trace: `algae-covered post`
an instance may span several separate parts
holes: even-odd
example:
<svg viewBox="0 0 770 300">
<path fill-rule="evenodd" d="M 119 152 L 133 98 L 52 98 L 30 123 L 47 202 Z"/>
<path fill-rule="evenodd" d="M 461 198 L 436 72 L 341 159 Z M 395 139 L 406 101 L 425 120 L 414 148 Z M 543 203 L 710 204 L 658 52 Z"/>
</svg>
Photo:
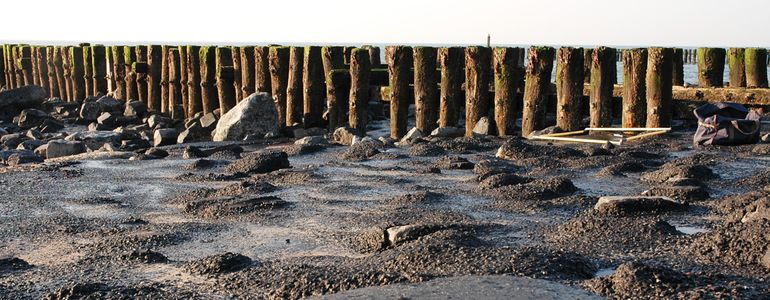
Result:
<svg viewBox="0 0 770 300">
<path fill-rule="evenodd" d="M 242 66 L 240 52 L 241 47 L 236 47 L 234 46 L 229 48 L 231 48 L 231 52 L 233 72 L 233 82 L 235 102 L 236 103 L 240 102 L 243 98 L 242 83 Z"/>
<path fill-rule="evenodd" d="M 62 47 L 54 46 L 51 53 L 51 60 L 53 63 L 53 70 L 55 74 L 55 78 L 58 91 L 58 96 L 63 100 L 67 101 L 67 90 L 66 81 L 63 68 L 63 64 L 61 55 Z"/>
<path fill-rule="evenodd" d="M 23 85 L 30 85 L 34 84 L 33 70 L 32 61 L 32 50 L 30 46 L 21 46 L 19 49 L 19 63 L 18 65 L 21 71 L 22 76 L 23 80 Z"/>
<path fill-rule="evenodd" d="M 254 46 L 246 46 L 240 48 L 241 72 L 241 94 L 243 97 L 247 97 L 255 92 L 255 61 Z"/>
<path fill-rule="evenodd" d="M 590 84 L 590 103 L 589 107 L 590 111 L 590 127 L 610 127 L 612 124 L 612 101 L 616 70 L 616 49 L 602 46 L 594 49 L 591 59 Z"/>
<path fill-rule="evenodd" d="M 32 84 L 35 85 L 39 86 L 41 85 L 40 80 L 40 75 L 38 67 L 39 66 L 37 60 L 37 49 L 40 47 L 34 46 L 29 46 L 30 50 L 30 58 L 32 74 Z"/>
<path fill-rule="evenodd" d="M 762 48 L 746 48 L 744 54 L 746 78 L 747 87 L 752 88 L 768 88 L 767 60 L 767 50 Z"/>
<path fill-rule="evenodd" d="M 518 65 L 519 53 L 523 50 L 520 48 L 499 47 L 493 49 L 494 92 L 494 107 L 495 123 L 497 127 L 497 132 L 499 136 L 508 136 L 514 134 L 516 126 L 516 98 L 519 79 Z"/>
<path fill-rule="evenodd" d="M 86 96 L 85 91 L 85 85 L 83 59 L 83 48 L 78 46 L 74 46 L 68 49 L 70 50 L 68 55 L 70 63 L 69 64 L 71 69 L 70 72 L 70 76 L 72 83 L 72 101 L 79 101 L 83 100 Z"/>
<path fill-rule="evenodd" d="M 317 46 L 308 46 L 304 48 L 303 70 L 302 74 L 303 88 L 304 93 L 303 98 L 303 118 L 302 122 L 305 128 L 315 127 L 319 127 L 323 126 L 323 115 L 325 91 L 324 76 L 324 68 L 322 58 L 321 47 Z"/>
<path fill-rule="evenodd" d="M 203 110 L 204 113 L 210 113 L 219 108 L 219 102 L 216 81 L 216 69 L 215 47 L 211 46 L 202 46 L 199 51 L 199 59 L 201 82 L 200 81 L 201 89 L 201 94 Z"/>
<path fill-rule="evenodd" d="M 94 92 L 93 90 L 94 95 L 100 93 L 105 96 L 108 92 L 107 77 L 107 54 L 106 49 L 104 45 L 93 45 L 92 48 L 92 76 L 93 84 Z"/>
<path fill-rule="evenodd" d="M 333 70 L 345 68 L 344 57 L 344 48 L 340 46 L 325 46 L 321 48 L 321 53 L 324 71 L 325 76 L 328 76 Z"/>
<path fill-rule="evenodd" d="M 332 133 L 336 128 L 346 126 L 348 122 L 348 116 L 347 116 L 349 104 L 350 82 L 350 74 L 348 69 L 335 69 L 326 74 L 326 88 L 328 112 L 328 128 Z"/>
<path fill-rule="evenodd" d="M 236 97 L 234 85 L 234 70 L 232 64 L 232 47 L 218 47 L 215 49 L 216 81 L 216 86 L 218 93 L 220 114 L 223 115 L 235 106 L 236 102 Z"/>
<path fill-rule="evenodd" d="M 114 83 L 113 90 L 114 88 L 114 94 L 116 98 L 121 99 L 128 100 L 126 97 L 126 83 L 125 78 L 126 74 L 125 65 L 125 55 L 124 51 L 125 47 L 121 46 L 112 46 L 110 52 L 112 68 L 112 73 L 111 78 Z"/>
<path fill-rule="evenodd" d="M 287 112 L 287 97 L 290 49 L 288 47 L 276 46 L 269 47 L 269 67 L 272 97 L 278 114 L 279 126 L 282 127 L 286 126 L 287 122 L 286 116 Z"/>
<path fill-rule="evenodd" d="M 55 47 L 49 45 L 46 49 L 46 57 L 49 85 L 49 95 L 52 97 L 56 97 L 63 98 L 60 92 L 60 84 L 58 80 L 57 73 L 56 58 Z M 0 58 L 0 64 L 2 61 Z"/>
<path fill-rule="evenodd" d="M 288 84 L 286 94 L 286 126 L 291 126 L 302 122 L 303 104 L 303 98 L 302 73 L 304 54 L 304 47 L 291 47 L 289 57 L 289 67 Z"/>
<path fill-rule="evenodd" d="M 722 87 L 724 82 L 724 72 L 726 51 L 722 48 L 698 48 L 697 53 L 698 77 L 700 87 Z"/>
<path fill-rule="evenodd" d="M 483 117 L 488 116 L 490 104 L 489 97 L 489 85 L 491 69 L 491 48 L 476 46 L 472 46 L 465 49 L 465 57 L 466 63 L 465 67 L 466 83 L 466 114 L 465 125 L 466 131 L 465 135 L 469 137 L 472 136 L 474 127 L 479 120 Z"/>
<path fill-rule="evenodd" d="M 647 65 L 647 49 L 640 48 L 623 50 L 623 77 L 622 126 L 625 128 L 635 128 L 644 127 L 646 118 L 646 86 L 645 81 Z"/>
<path fill-rule="evenodd" d="M 203 111 L 201 76 L 200 52 L 201 46 L 189 45 L 186 48 L 187 61 L 186 62 L 187 69 L 188 111 L 189 115 L 192 116 Z"/>
<path fill-rule="evenodd" d="M 0 86 L 4 86 L 7 88 L 11 88 L 8 84 L 8 67 L 6 61 L 7 63 L 6 45 L 4 44 L 2 45 L 2 49 L 0 52 L 0 72 L 2 72 L 1 76 L 0 77 Z"/>
<path fill-rule="evenodd" d="M 351 87 L 350 92 L 349 124 L 357 135 L 362 136 L 366 135 L 366 129 L 368 114 L 368 104 L 370 93 L 370 88 L 369 84 L 371 68 L 369 60 L 369 53 L 366 49 L 356 48 L 351 51 L 350 66 Z"/>
<path fill-rule="evenodd" d="M 270 71 L 269 58 L 270 48 L 266 46 L 258 46 L 254 48 L 254 59 L 255 71 L 254 75 L 255 85 L 255 91 L 260 92 L 272 92 L 271 83 L 272 80 Z"/>
<path fill-rule="evenodd" d="M 369 51 L 369 55 L 370 63 L 372 69 L 382 68 L 380 56 L 380 48 L 378 47 L 369 45 L 369 46 L 364 47 Z M 371 90 L 370 101 L 373 102 L 381 101 L 381 89 L 379 85 L 375 85 L 370 82 L 371 86 L 370 85 Z"/>
<path fill-rule="evenodd" d="M 408 46 L 390 46 L 386 48 L 386 60 L 388 64 L 390 94 L 390 137 L 397 140 L 401 139 L 407 132 L 408 128 L 408 116 L 409 106 L 412 98 L 409 86 L 411 82 L 413 59 L 413 49 Z"/>
<path fill-rule="evenodd" d="M 437 67 L 437 50 L 433 47 L 415 47 L 413 51 L 415 112 L 416 126 L 423 134 L 430 134 L 437 126 L 439 107 L 439 101 L 438 80 L 436 71 Z"/>
<path fill-rule="evenodd" d="M 169 98 L 169 82 L 170 70 L 169 51 L 170 47 L 166 45 L 161 45 L 161 50 L 160 57 L 161 55 L 160 74 L 160 111 L 166 113 L 171 113 L 171 108 Z"/>
<path fill-rule="evenodd" d="M 46 47 L 35 47 L 35 53 L 37 64 L 37 71 L 39 78 L 39 85 L 45 89 L 50 97 L 54 97 L 52 89 L 51 89 L 48 64 L 47 49 Z"/>
<path fill-rule="evenodd" d="M 65 85 L 65 92 L 67 101 L 74 101 L 73 90 L 74 92 L 73 84 L 72 75 L 71 77 L 72 67 L 70 57 L 71 46 L 64 46 L 60 48 L 59 53 L 62 64 L 62 76 L 64 77 Z"/>
<path fill-rule="evenodd" d="M 729 69 L 729 86 L 735 88 L 746 87 L 746 81 L 745 62 L 744 58 L 745 50 L 744 48 L 729 48 L 727 51 L 727 58 Z"/>
<path fill-rule="evenodd" d="M 590 76 L 592 60 L 593 48 L 584 48 L 583 51 L 583 67 L 584 81 L 585 85 L 590 83 L 591 76 Z"/>
<path fill-rule="evenodd" d="M 670 127 L 673 115 L 672 108 L 673 104 L 672 95 L 673 81 L 672 77 L 673 61 L 673 49 L 656 47 L 648 49 L 648 55 L 646 77 L 647 116 L 645 125 L 649 128 L 655 128 Z"/>
<path fill-rule="evenodd" d="M 188 91 L 187 48 L 184 46 L 179 46 L 175 48 L 178 52 L 179 68 L 178 72 L 179 74 L 179 85 L 181 100 L 181 107 L 185 118 L 189 118 L 193 116 L 190 110 Z"/>
<path fill-rule="evenodd" d="M 551 47 L 534 46 L 529 49 L 528 64 L 526 70 L 525 88 L 523 102 L 522 125 L 522 136 L 527 137 L 531 132 L 545 128 L 545 118 L 546 116 L 551 75 L 555 54 L 555 49 Z"/>
<path fill-rule="evenodd" d="M 85 96 L 87 97 L 95 95 L 94 81 L 93 79 L 94 75 L 93 70 L 94 70 L 93 65 L 93 51 L 92 46 L 82 46 L 83 58 L 84 75 L 85 91 Z"/>
<path fill-rule="evenodd" d="M 672 71 L 673 73 L 672 77 L 673 85 L 678 86 L 684 86 L 684 64 L 683 49 L 679 48 L 673 48 L 673 63 L 674 63 Z"/>
<path fill-rule="evenodd" d="M 464 78 L 464 63 L 465 56 L 463 47 L 447 47 L 438 49 L 439 63 L 441 69 L 440 88 L 440 102 L 439 127 L 456 126 L 458 125 L 460 109 L 464 100 L 463 96 L 462 85 Z"/>
<path fill-rule="evenodd" d="M 182 102 L 181 81 L 180 53 L 178 48 L 175 47 L 169 50 L 168 55 L 168 99 L 169 105 L 168 110 L 171 114 L 171 117 L 176 120 L 181 120 L 185 118 Z"/>
<path fill-rule="evenodd" d="M 163 47 L 159 45 L 148 46 L 148 58 L 147 63 L 149 68 L 148 77 L 148 110 L 159 112 L 161 111 L 162 91 L 161 87 L 162 81 L 162 70 L 164 67 L 162 60 L 163 60 Z"/>
<path fill-rule="evenodd" d="M 556 80 L 557 100 L 556 114 L 558 127 L 565 131 L 575 131 L 580 128 L 582 116 L 582 98 L 584 86 L 583 48 L 562 47 L 558 49 L 557 54 Z"/>
<path fill-rule="evenodd" d="M 146 46 L 139 45 L 135 47 L 136 56 L 135 60 L 132 64 L 132 68 L 136 76 L 135 78 L 137 86 L 137 96 L 139 101 L 146 103 L 149 108 L 148 97 L 148 78 L 146 70 L 141 70 L 142 72 L 136 68 L 137 66 L 146 65 L 148 60 L 147 51 L 148 51 Z"/>
<path fill-rule="evenodd" d="M 126 89 L 125 92 L 125 101 L 134 100 L 139 100 L 138 81 L 137 74 L 133 68 L 133 64 L 136 62 L 137 54 L 136 56 L 137 51 L 136 47 L 130 46 L 124 46 L 124 68 Z"/>
</svg>

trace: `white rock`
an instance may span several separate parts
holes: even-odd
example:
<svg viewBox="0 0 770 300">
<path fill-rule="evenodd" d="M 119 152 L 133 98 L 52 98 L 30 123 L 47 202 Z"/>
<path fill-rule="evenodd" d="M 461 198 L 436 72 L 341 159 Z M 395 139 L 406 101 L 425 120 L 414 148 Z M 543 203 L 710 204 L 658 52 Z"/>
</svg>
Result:
<svg viewBox="0 0 770 300">
<path fill-rule="evenodd" d="M 240 102 L 223 116 L 219 120 L 213 134 L 213 141 L 242 140 L 248 135 L 263 136 L 267 133 L 277 130 L 278 126 L 278 116 L 270 94 L 266 93 L 254 93 Z"/>
</svg>

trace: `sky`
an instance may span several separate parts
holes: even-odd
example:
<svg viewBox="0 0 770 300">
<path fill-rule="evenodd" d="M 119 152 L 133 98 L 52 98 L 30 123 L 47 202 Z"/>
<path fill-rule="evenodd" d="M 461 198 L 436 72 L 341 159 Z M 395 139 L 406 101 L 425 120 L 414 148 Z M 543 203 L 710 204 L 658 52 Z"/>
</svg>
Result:
<svg viewBox="0 0 770 300">
<path fill-rule="evenodd" d="M 445 0 L 441 1 L 411 0 L 368 1 L 362 0 L 314 0 L 229 1 L 167 0 L 80 1 L 27 0 L 23 1 L 3 1 L 0 31 L 0 42 L 61 43 L 98 42 L 108 44 L 158 43 L 253 44 L 319 45 L 336 44 L 484 45 L 489 34 L 493 45 L 614 46 L 663 46 L 770 47 L 770 1 L 766 0 L 613 0 L 511 0 Z"/>
</svg>

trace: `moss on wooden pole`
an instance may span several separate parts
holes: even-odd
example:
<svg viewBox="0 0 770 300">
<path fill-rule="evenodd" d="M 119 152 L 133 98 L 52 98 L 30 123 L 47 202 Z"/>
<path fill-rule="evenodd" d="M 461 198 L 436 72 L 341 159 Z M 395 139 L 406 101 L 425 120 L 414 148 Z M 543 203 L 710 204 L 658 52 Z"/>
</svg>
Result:
<svg viewBox="0 0 770 300">
<path fill-rule="evenodd" d="M 147 47 L 148 51 L 148 58 L 147 63 L 149 68 L 148 77 L 148 110 L 153 111 L 160 112 L 162 107 L 162 93 L 163 89 L 161 88 L 162 84 L 162 71 L 164 68 L 163 61 L 163 47 L 159 45 L 151 45 Z"/>
<path fill-rule="evenodd" d="M 458 125 L 460 110 L 464 101 L 463 97 L 462 84 L 464 80 L 464 76 L 465 56 L 463 47 L 448 47 L 438 49 L 439 65 L 441 70 L 440 79 L 440 98 L 439 127 L 456 126 Z"/>
<path fill-rule="evenodd" d="M 243 97 L 247 97 L 255 92 L 255 61 L 254 46 L 246 46 L 240 48 L 241 72 L 241 94 Z"/>
<path fill-rule="evenodd" d="M 722 48 L 698 48 L 697 53 L 698 75 L 700 87 L 722 87 L 724 84 L 724 72 L 726 51 Z"/>
<path fill-rule="evenodd" d="M 139 64 L 147 64 L 148 58 L 147 52 L 148 52 L 147 46 L 139 45 L 134 48 L 136 55 L 135 60 L 132 64 L 132 68 L 136 76 L 135 78 L 137 86 L 137 97 L 139 101 L 143 102 L 149 106 L 148 99 L 148 75 L 145 69 L 140 72 L 133 67 Z"/>
<path fill-rule="evenodd" d="M 269 60 L 270 47 L 264 46 L 258 46 L 254 48 L 255 82 L 255 91 L 260 92 L 272 92 L 271 83 L 272 83 Z"/>
<path fill-rule="evenodd" d="M 274 46 L 269 48 L 269 69 L 271 81 L 271 91 L 275 107 L 278 113 L 279 121 L 279 126 L 284 127 L 287 123 L 286 115 L 287 113 L 287 93 L 288 85 L 289 63 L 290 47 Z"/>
<path fill-rule="evenodd" d="M 494 108 L 495 122 L 497 129 L 497 135 L 502 136 L 513 135 L 516 128 L 516 98 L 519 79 L 518 65 L 519 55 L 521 48 L 515 48 L 501 47 L 493 49 L 494 92 Z"/>
<path fill-rule="evenodd" d="M 218 94 L 220 114 L 223 115 L 226 113 L 236 105 L 236 96 L 234 84 L 234 79 L 235 71 L 232 65 L 233 61 L 232 54 L 232 48 L 228 47 L 218 47 L 215 49 L 216 79 L 216 85 Z"/>
<path fill-rule="evenodd" d="M 125 57 L 124 46 L 111 46 L 110 49 L 110 60 L 112 67 L 112 72 L 111 77 L 115 84 L 113 87 L 115 98 L 127 100 L 126 96 L 126 83 L 125 79 L 126 75 L 125 62 Z"/>
<path fill-rule="evenodd" d="M 466 115 L 465 122 L 466 136 L 472 136 L 475 125 L 482 117 L 488 116 L 490 104 L 489 95 L 489 86 L 491 74 L 491 48 L 476 46 L 472 46 L 465 49 L 466 101 Z"/>
<path fill-rule="evenodd" d="M 72 83 L 72 101 L 81 101 L 86 98 L 85 87 L 84 69 L 83 62 L 83 48 L 78 46 L 74 46 L 69 49 L 69 55 L 68 55 L 70 62 L 69 64 L 71 68 L 70 75 Z"/>
<path fill-rule="evenodd" d="M 545 120 L 546 116 L 551 76 L 555 55 L 555 49 L 551 47 L 536 46 L 529 49 L 528 64 L 525 73 L 525 87 L 523 100 L 522 125 L 522 136 L 526 137 L 534 131 L 543 129 L 546 125 Z"/>
<path fill-rule="evenodd" d="M 302 78 L 303 86 L 303 117 L 302 122 L 305 128 L 315 127 L 319 127 L 323 126 L 323 116 L 325 92 L 326 88 L 325 84 L 324 69 L 322 58 L 321 47 L 317 46 L 306 46 L 304 50 Z"/>
<path fill-rule="evenodd" d="M 61 60 L 62 66 L 62 76 L 64 77 L 65 87 L 65 93 L 67 101 L 74 101 L 73 93 L 73 84 L 71 76 L 71 72 L 72 66 L 71 68 L 70 53 L 69 46 L 66 47 L 64 46 L 59 49 L 59 55 Z"/>
<path fill-rule="evenodd" d="M 590 84 L 590 102 L 589 106 L 590 112 L 590 127 L 610 127 L 612 124 L 612 101 L 616 70 L 616 49 L 602 46 L 594 49 L 591 59 Z"/>
<path fill-rule="evenodd" d="M 674 63 L 673 54 L 673 49 L 656 47 L 648 49 L 648 56 L 645 81 L 646 85 L 647 111 L 646 126 L 650 128 L 655 128 L 670 127 L 673 115 L 673 97 L 672 93 L 673 84 L 672 71 Z"/>
<path fill-rule="evenodd" d="M 556 82 L 557 98 L 556 117 L 558 127 L 565 131 L 573 131 L 581 129 L 582 111 L 582 98 L 584 82 L 583 48 L 562 47 L 557 52 Z"/>
<path fill-rule="evenodd" d="M 636 128 L 645 126 L 647 105 L 646 104 L 646 86 L 645 81 L 647 65 L 647 49 L 639 48 L 635 49 L 623 50 L 623 79 L 622 124 L 623 128 Z"/>
<path fill-rule="evenodd" d="M 41 85 L 40 80 L 40 76 L 38 68 L 37 56 L 36 54 L 38 47 L 36 46 L 29 46 L 30 50 L 30 55 L 29 59 L 31 64 L 32 84 L 35 85 L 39 86 Z"/>
<path fill-rule="evenodd" d="M 186 46 L 187 64 L 186 62 L 187 70 L 188 110 L 188 114 L 191 116 L 203 111 L 201 76 L 200 51 L 201 47 L 193 45 Z"/>
<path fill-rule="evenodd" d="M 678 86 L 684 86 L 684 56 L 683 58 L 684 53 L 683 49 L 679 48 L 672 48 L 673 56 L 673 63 L 672 75 L 673 85 Z"/>
<path fill-rule="evenodd" d="M 437 50 L 433 47 L 414 47 L 413 52 L 414 78 L 414 88 L 415 110 L 416 128 L 426 135 L 431 133 L 437 126 L 439 111 L 439 102 L 438 79 L 436 76 L 437 62 Z"/>
<path fill-rule="evenodd" d="M 286 103 L 286 126 L 292 126 L 302 122 L 303 106 L 304 101 L 303 98 L 302 72 L 304 55 L 304 47 L 291 47 L 289 57 L 289 70 Z"/>
<path fill-rule="evenodd" d="M 745 48 L 729 48 L 727 52 L 727 58 L 729 70 L 729 86 L 737 88 L 742 87 L 746 87 L 746 81 L 745 62 L 744 58 Z"/>
<path fill-rule="evenodd" d="M 407 132 L 408 128 L 408 117 L 409 107 L 412 98 L 411 91 L 409 86 L 411 82 L 413 61 L 413 49 L 408 46 L 390 46 L 386 48 L 386 60 L 388 64 L 390 94 L 390 137 L 397 140 L 401 139 Z"/>
<path fill-rule="evenodd" d="M 369 59 L 369 53 L 367 49 L 356 48 L 351 51 L 350 64 L 350 68 L 351 86 L 350 91 L 349 124 L 357 135 L 362 136 L 366 135 L 366 129 L 368 114 L 368 103 L 370 96 L 370 87 L 369 83 L 370 77 L 371 67 Z"/>
<path fill-rule="evenodd" d="M 201 79 L 200 83 L 201 87 L 201 96 L 203 112 L 207 114 L 212 112 L 220 107 L 216 82 L 217 81 L 216 74 L 216 64 L 215 47 L 211 46 L 202 46 L 199 50 L 199 55 L 200 73 Z"/>
<path fill-rule="evenodd" d="M 767 60 L 767 50 L 762 48 L 746 48 L 744 55 L 746 79 L 747 87 L 752 88 L 768 88 Z"/>
<path fill-rule="evenodd" d="M 231 64 L 233 68 L 233 81 L 235 104 L 239 102 L 244 98 L 242 88 L 242 73 L 241 75 L 242 66 L 240 54 L 240 47 L 230 47 L 232 60 Z"/>
<path fill-rule="evenodd" d="M 95 90 L 93 76 L 94 78 L 93 67 L 93 53 L 92 46 L 83 46 L 82 49 L 83 55 L 84 75 L 85 91 L 86 97 L 94 96 L 96 94 Z"/>
<path fill-rule="evenodd" d="M 92 51 L 92 74 L 93 85 L 94 90 L 93 92 L 95 96 L 98 92 L 105 96 L 108 92 L 107 75 L 107 54 L 106 49 L 104 45 L 95 45 L 91 47 Z"/>
</svg>

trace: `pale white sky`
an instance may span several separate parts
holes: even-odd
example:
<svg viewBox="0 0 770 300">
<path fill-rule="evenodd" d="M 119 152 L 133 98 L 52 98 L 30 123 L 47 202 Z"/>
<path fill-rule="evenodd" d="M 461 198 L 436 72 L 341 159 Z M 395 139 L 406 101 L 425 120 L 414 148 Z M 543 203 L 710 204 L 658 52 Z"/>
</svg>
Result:
<svg viewBox="0 0 770 300">
<path fill-rule="evenodd" d="M 367 43 L 406 44 L 485 44 L 487 34 L 491 34 L 493 44 L 518 44 L 640 46 L 747 46 L 770 47 L 770 0 L 736 0 L 728 1 L 706 0 L 526 0 L 476 0 L 458 1 L 391 0 L 383 1 L 348 0 L 197 1 L 159 0 L 84 1 L 25 0 L 21 1 L 3 1 L 0 22 L 0 42 L 32 42 L 53 41 L 119 43 L 123 42 L 212 43 L 358 44 Z"/>
</svg>

